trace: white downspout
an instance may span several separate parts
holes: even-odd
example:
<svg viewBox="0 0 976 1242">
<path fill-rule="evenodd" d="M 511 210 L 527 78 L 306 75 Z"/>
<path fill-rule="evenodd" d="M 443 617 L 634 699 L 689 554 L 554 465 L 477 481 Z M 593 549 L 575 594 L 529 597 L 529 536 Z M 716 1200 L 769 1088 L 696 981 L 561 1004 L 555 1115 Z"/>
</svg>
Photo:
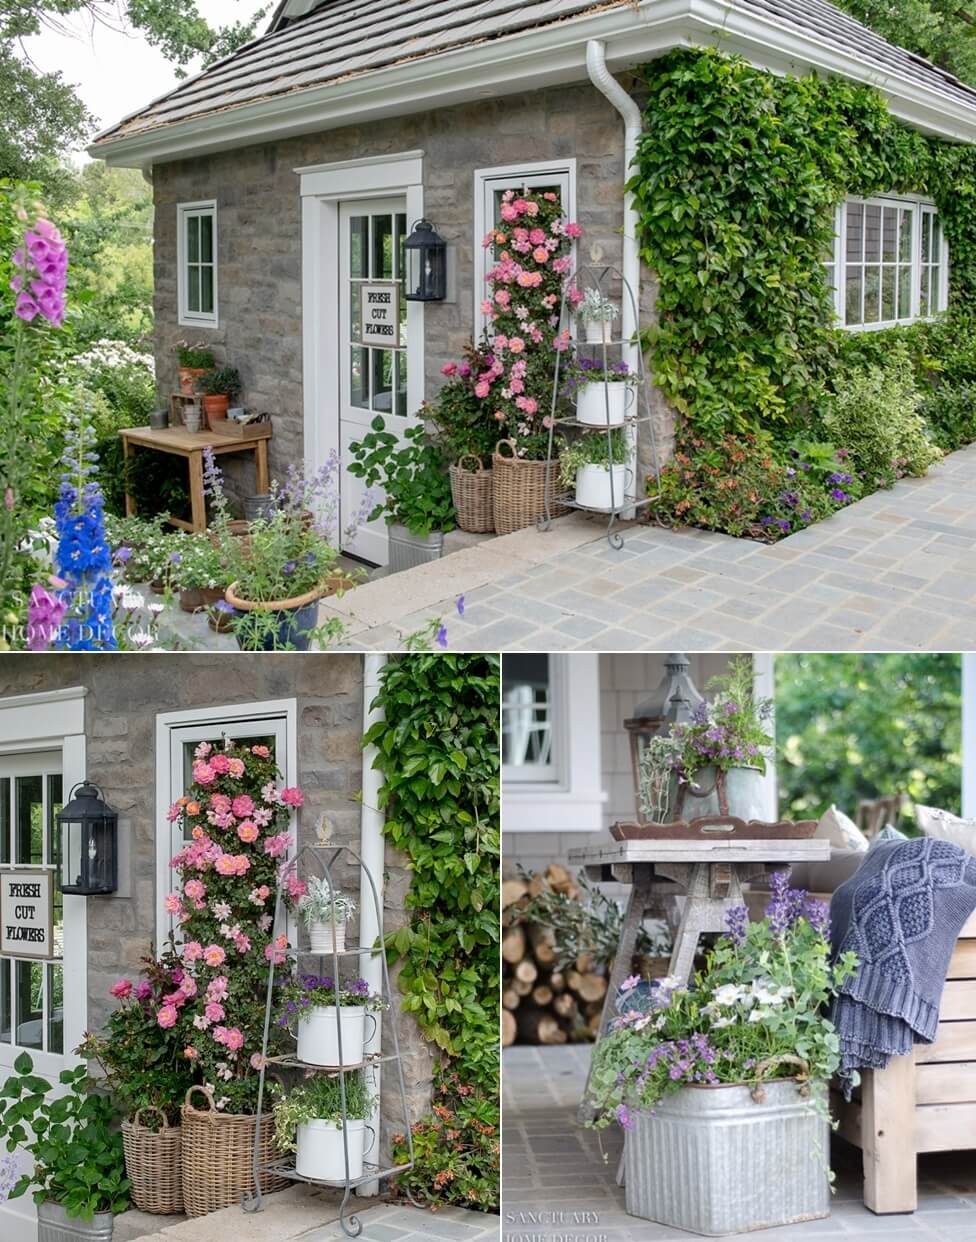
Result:
<svg viewBox="0 0 976 1242">
<path fill-rule="evenodd" d="M 365 874 L 361 875 L 360 900 L 360 946 L 372 946 L 382 933 L 382 912 L 384 897 L 385 843 L 383 833 L 384 816 L 378 808 L 380 787 L 383 781 L 382 773 L 373 767 L 378 748 L 372 745 L 363 749 L 360 853 L 364 866 L 369 869 L 377 888 L 380 904 L 380 918 L 377 920 L 371 887 Z M 388 659 L 386 655 L 366 654 L 364 658 L 363 677 L 363 733 L 384 717 L 383 709 L 371 707 L 380 690 L 382 669 Z M 380 1109 L 381 1067 L 377 1065 L 372 1068 L 372 1088 L 376 1101 L 367 1123 L 376 1135 L 376 1146 L 372 1153 L 372 1162 L 377 1162 L 380 1134 Z M 380 956 L 364 954 L 360 961 L 361 975 L 369 984 L 371 992 L 379 992 L 382 986 L 382 966 Z M 380 1052 L 382 1045 L 382 1014 L 376 1011 L 375 1033 L 365 1046 L 366 1053 Z M 378 1180 L 364 1184 L 357 1189 L 357 1195 L 374 1196 L 380 1192 Z"/>
<path fill-rule="evenodd" d="M 587 42 L 586 56 L 587 70 L 591 82 L 610 102 L 622 116 L 624 123 L 624 186 L 629 181 L 642 128 L 641 112 L 637 105 L 611 74 L 606 65 L 606 44 L 598 39 Z M 640 254 L 638 236 L 638 214 L 635 196 L 625 189 L 622 252 L 622 274 L 629 285 L 638 308 L 640 300 Z M 633 501 L 637 494 L 637 427 L 628 423 L 626 430 L 631 481 L 624 499 Z M 623 341 L 628 342 L 635 338 L 639 326 L 637 310 L 629 297 L 623 296 L 621 310 L 621 328 Z M 624 344 L 622 357 L 632 372 L 637 372 L 640 365 L 639 344 Z M 636 511 L 629 506 L 621 516 L 634 517 Z"/>
</svg>

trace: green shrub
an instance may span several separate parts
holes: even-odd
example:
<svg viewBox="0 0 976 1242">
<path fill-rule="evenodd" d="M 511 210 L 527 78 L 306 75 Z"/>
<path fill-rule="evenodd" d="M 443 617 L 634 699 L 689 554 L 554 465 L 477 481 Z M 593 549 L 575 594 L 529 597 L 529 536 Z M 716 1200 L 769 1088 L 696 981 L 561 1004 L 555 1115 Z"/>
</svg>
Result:
<svg viewBox="0 0 976 1242">
<path fill-rule="evenodd" d="M 943 451 L 952 451 L 976 440 L 976 385 L 967 384 L 957 388 L 940 385 L 924 397 L 919 407 L 919 412 L 927 426 L 932 440 Z"/>
<path fill-rule="evenodd" d="M 835 378 L 836 391 L 826 400 L 822 420 L 826 434 L 849 448 L 857 470 L 863 473 L 867 490 L 887 485 L 906 474 L 921 476 L 942 454 L 927 436 L 925 425 L 918 412 L 921 396 L 915 377 L 912 360 L 905 346 L 896 345 L 884 364 L 856 367 L 840 372 Z"/>
</svg>

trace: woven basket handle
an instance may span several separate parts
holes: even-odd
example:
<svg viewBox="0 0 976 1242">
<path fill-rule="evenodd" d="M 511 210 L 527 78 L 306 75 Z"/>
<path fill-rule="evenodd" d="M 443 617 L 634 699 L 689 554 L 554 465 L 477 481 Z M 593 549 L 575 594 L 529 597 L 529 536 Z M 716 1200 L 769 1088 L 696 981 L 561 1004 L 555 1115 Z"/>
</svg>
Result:
<svg viewBox="0 0 976 1242">
<path fill-rule="evenodd" d="M 517 460 L 517 452 L 514 440 L 503 438 L 497 442 L 495 449 L 495 454 L 501 457 L 505 456 L 501 451 L 502 447 L 507 445 L 511 451 L 511 460 Z"/>
<path fill-rule="evenodd" d="M 185 1099 L 185 1105 L 189 1111 L 216 1113 L 216 1108 L 212 1091 L 204 1085 L 199 1084 L 195 1084 L 188 1089 Z M 209 1104 L 209 1109 L 205 1110 L 195 1109 L 191 1101 L 191 1097 L 195 1092 L 199 1092 L 203 1093 Z"/>
<path fill-rule="evenodd" d="M 759 1062 L 756 1067 L 756 1084 L 752 1092 L 753 1099 L 758 1103 L 763 1103 L 766 1097 L 764 1082 L 765 1074 L 771 1069 L 782 1064 L 792 1064 L 798 1067 L 800 1072 L 798 1076 L 807 1080 L 809 1076 L 809 1063 L 804 1059 L 798 1056 L 790 1054 L 784 1054 L 778 1056 L 766 1058 Z M 809 1095 L 809 1088 L 804 1082 L 800 1087 L 800 1095 Z"/>
<path fill-rule="evenodd" d="M 472 470 L 471 473 L 482 473 L 485 469 L 482 459 L 476 455 L 471 453 L 461 455 L 458 459 L 456 464 L 459 469 L 464 469 L 464 463 L 467 461 L 476 463 L 476 470 Z"/>
<path fill-rule="evenodd" d="M 133 1125 L 141 1125 L 140 1118 L 143 1114 L 154 1113 L 158 1115 L 162 1121 L 162 1128 L 167 1130 L 170 1126 L 165 1112 L 161 1107 L 149 1105 L 136 1110 L 132 1120 Z"/>
</svg>

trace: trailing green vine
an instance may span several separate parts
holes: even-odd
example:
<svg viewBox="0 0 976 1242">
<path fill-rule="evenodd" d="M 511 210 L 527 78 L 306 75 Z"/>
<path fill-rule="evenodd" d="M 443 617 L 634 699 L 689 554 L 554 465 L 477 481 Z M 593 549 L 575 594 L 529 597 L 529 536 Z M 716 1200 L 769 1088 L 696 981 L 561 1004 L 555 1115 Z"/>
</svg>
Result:
<svg viewBox="0 0 976 1242">
<path fill-rule="evenodd" d="M 646 332 L 656 381 L 701 437 L 716 443 L 724 434 L 766 429 L 791 433 L 808 426 L 841 362 L 849 336 L 832 327 L 832 302 L 824 265 L 833 238 L 835 205 L 846 196 L 892 192 L 929 194 L 937 204 L 952 257 L 951 314 L 973 339 L 970 317 L 976 303 L 976 149 L 925 137 L 893 119 L 882 96 L 872 88 L 839 80 L 779 77 L 717 51 L 682 49 L 647 66 L 648 97 L 632 188 L 637 198 L 643 259 L 658 275 L 658 326 Z M 886 332 L 871 334 L 883 351 Z M 911 339 L 915 328 L 895 330 Z"/>
<path fill-rule="evenodd" d="M 379 748 L 375 764 L 385 778 L 379 796 L 388 840 L 407 855 L 412 880 L 405 902 L 411 921 L 386 938 L 391 959 L 403 963 L 398 978 L 402 1009 L 414 1014 L 424 1035 L 442 1051 L 433 1115 L 413 1127 L 418 1160 L 406 1187 L 433 1200 L 492 1208 L 497 1205 L 499 1033 L 499 659 L 494 655 L 417 653 L 394 658 L 384 666 L 377 702 L 386 715 L 365 734 L 364 742 Z"/>
</svg>

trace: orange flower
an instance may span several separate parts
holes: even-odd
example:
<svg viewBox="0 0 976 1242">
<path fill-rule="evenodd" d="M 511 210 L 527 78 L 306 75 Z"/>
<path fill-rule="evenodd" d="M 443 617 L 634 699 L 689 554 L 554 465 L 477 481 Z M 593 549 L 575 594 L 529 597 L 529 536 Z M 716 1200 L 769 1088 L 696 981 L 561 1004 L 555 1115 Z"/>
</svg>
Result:
<svg viewBox="0 0 976 1242">
<path fill-rule="evenodd" d="M 200 804 L 195 801 L 186 802 L 185 810 L 187 815 L 192 816 L 197 816 L 200 812 Z"/>
<path fill-rule="evenodd" d="M 193 827 L 191 834 L 194 839 L 199 841 L 203 838 L 205 834 L 201 825 L 197 825 Z"/>
</svg>

